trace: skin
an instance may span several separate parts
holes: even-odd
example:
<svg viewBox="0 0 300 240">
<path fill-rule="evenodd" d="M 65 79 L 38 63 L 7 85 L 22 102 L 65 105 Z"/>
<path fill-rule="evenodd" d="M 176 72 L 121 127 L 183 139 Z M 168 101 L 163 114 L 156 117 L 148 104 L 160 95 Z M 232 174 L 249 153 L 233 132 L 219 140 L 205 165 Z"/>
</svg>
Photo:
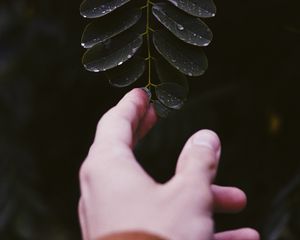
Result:
<svg viewBox="0 0 300 240">
<path fill-rule="evenodd" d="M 259 240 L 259 235 L 254 229 L 246 228 L 218 233 L 214 233 L 214 222 L 212 217 L 214 212 L 222 212 L 227 213 L 238 212 L 246 206 L 246 194 L 238 188 L 213 185 L 213 181 L 215 177 L 221 152 L 221 146 L 219 138 L 214 132 L 207 130 L 202 130 L 192 135 L 185 145 L 178 159 L 176 172 L 173 178 L 165 184 L 160 184 L 154 181 L 142 168 L 136 160 L 132 150 L 139 139 L 145 136 L 155 123 L 157 119 L 153 107 L 149 102 L 147 94 L 141 89 L 133 89 L 114 107 L 105 114 L 98 123 L 96 135 L 87 157 L 80 168 L 80 175 L 81 197 L 79 203 L 79 216 L 84 240 L 95 239 L 112 233 L 126 231 L 143 231 L 152 233 L 168 239 L 181 240 Z"/>
</svg>

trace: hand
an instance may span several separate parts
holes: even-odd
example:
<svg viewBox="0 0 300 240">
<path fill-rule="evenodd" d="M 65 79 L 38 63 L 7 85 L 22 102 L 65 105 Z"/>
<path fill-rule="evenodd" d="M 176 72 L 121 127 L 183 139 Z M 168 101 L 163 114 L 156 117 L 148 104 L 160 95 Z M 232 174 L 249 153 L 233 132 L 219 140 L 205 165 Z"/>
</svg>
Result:
<svg viewBox="0 0 300 240">
<path fill-rule="evenodd" d="M 237 188 L 212 185 L 217 169 L 221 149 L 219 140 L 216 134 L 207 130 L 199 131 L 188 140 L 179 157 L 175 176 L 168 182 L 164 184 L 158 184 L 143 170 L 136 160 L 132 151 L 136 142 L 146 134 L 156 122 L 156 116 L 153 108 L 149 101 L 146 93 L 140 89 L 134 89 L 125 96 L 118 104 L 104 115 L 98 124 L 96 136 L 93 144 L 90 149 L 89 153 L 80 170 L 81 198 L 79 204 L 79 215 L 84 240 L 94 239 L 112 233 L 126 231 L 146 231 L 173 240 L 258 240 L 260 235 L 253 229 L 242 229 L 214 234 L 213 229 L 214 225 L 212 215 L 214 211 L 223 212 L 238 212 L 247 204 L 245 194 Z"/>
</svg>

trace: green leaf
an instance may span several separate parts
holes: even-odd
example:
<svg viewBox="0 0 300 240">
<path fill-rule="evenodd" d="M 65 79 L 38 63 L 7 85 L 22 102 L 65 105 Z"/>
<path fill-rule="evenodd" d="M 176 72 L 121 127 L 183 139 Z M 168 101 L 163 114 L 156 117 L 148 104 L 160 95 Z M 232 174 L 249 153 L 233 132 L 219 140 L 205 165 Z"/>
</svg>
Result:
<svg viewBox="0 0 300 240">
<path fill-rule="evenodd" d="M 183 106 L 187 96 L 187 92 L 186 91 L 181 85 L 175 83 L 171 83 L 169 82 L 167 83 L 163 83 L 159 85 L 155 88 L 156 95 L 159 101 L 164 105 L 169 108 L 178 110 L 179 109 Z"/>
<path fill-rule="evenodd" d="M 88 18 L 94 18 L 101 17 L 113 11 L 122 6 L 130 1 L 131 0 L 87 0 L 83 1 L 80 7 L 80 12 L 83 17 Z"/>
<path fill-rule="evenodd" d="M 176 68 L 181 72 L 186 75 L 191 76 L 199 76 L 203 74 L 206 70 L 208 66 L 207 59 L 204 53 L 201 48 L 188 45 L 177 39 L 166 31 L 156 31 L 153 35 L 153 41 L 154 45 L 157 50 L 170 64 Z"/>
<path fill-rule="evenodd" d="M 134 55 L 141 46 L 143 42 L 142 35 L 136 34 L 129 32 L 124 33 L 126 34 L 122 34 L 114 38 L 103 43 L 98 44 L 91 48 L 87 50 L 82 59 L 83 64 L 88 71 L 97 72 L 101 71 L 105 71 L 121 65 L 132 57 L 135 56 Z"/>
<path fill-rule="evenodd" d="M 196 18 L 181 11 L 177 8 L 168 3 L 158 3 L 153 6 L 152 11 L 157 20 L 159 21 L 169 30 L 177 37 L 187 43 L 198 46 L 207 46 L 211 41 L 213 36 L 212 33 L 206 24 L 198 18 Z"/>
<path fill-rule="evenodd" d="M 108 71 L 107 72 L 107 76 L 109 79 L 110 84 L 116 87 L 126 87 L 130 85 L 140 78 L 143 74 L 145 70 L 145 60 L 141 58 L 138 57 L 134 57 L 128 61 L 120 66 L 117 67 Z"/>
<path fill-rule="evenodd" d="M 142 15 L 142 11 L 139 9 L 132 9 L 132 11 L 124 11 L 110 14 L 94 21 L 92 23 L 88 24 L 83 33 L 81 43 L 84 48 L 90 48 L 97 44 L 105 41 L 123 32 L 131 27 L 136 24 Z"/>
<path fill-rule="evenodd" d="M 198 17 L 206 18 L 210 17 L 214 17 L 216 13 L 216 7 L 213 1 L 214 0 L 167 0 L 177 7 L 182 10 L 191 15 Z"/>
<path fill-rule="evenodd" d="M 178 71 L 173 67 L 165 60 L 162 58 L 160 59 L 155 59 L 155 63 L 156 71 L 161 83 L 174 83 L 178 84 L 184 88 L 187 93 L 189 92 L 189 86 L 187 78 L 185 75 Z"/>
<path fill-rule="evenodd" d="M 163 118 L 167 118 L 169 114 L 170 114 L 172 110 L 163 105 L 160 101 L 156 100 L 154 100 L 153 103 L 155 110 L 159 117 Z"/>
</svg>

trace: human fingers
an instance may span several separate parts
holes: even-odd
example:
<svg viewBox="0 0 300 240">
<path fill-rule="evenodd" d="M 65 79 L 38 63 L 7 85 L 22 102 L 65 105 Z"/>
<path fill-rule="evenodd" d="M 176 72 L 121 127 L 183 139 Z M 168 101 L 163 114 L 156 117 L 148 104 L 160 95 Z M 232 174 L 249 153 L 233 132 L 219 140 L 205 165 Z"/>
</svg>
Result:
<svg viewBox="0 0 300 240">
<path fill-rule="evenodd" d="M 88 156 L 81 166 L 80 173 L 81 182 L 87 182 L 91 176 L 103 177 L 109 179 L 113 176 L 133 178 L 140 177 L 145 178 L 146 174 L 145 172 L 135 159 L 132 149 L 135 140 L 135 136 L 140 124 L 143 120 L 149 109 L 149 99 L 147 93 L 141 89 L 133 89 L 122 98 L 119 103 L 105 114 L 101 119 L 98 124 L 95 139 L 90 149 Z"/>
<path fill-rule="evenodd" d="M 237 188 L 233 187 L 225 187 L 216 185 L 212 185 L 212 189 L 214 201 L 214 208 L 215 212 L 228 213 L 235 213 L 240 211 L 243 210 L 247 203 L 247 198 L 245 193 L 241 190 Z"/>
<path fill-rule="evenodd" d="M 204 181 L 206 183 L 211 183 L 213 180 L 217 170 L 221 147 L 219 139 L 217 135 L 213 132 L 209 130 L 201 130 L 193 135 L 187 142 L 184 147 L 179 157 L 176 169 L 176 175 L 181 175 L 189 179 L 191 178 L 199 183 Z"/>
<path fill-rule="evenodd" d="M 140 124 L 136 133 L 135 141 L 139 141 L 141 139 L 145 137 L 145 136 L 149 131 L 155 124 L 157 120 L 157 115 L 154 108 L 153 104 L 151 104 L 150 103 L 149 108 Z"/>
<path fill-rule="evenodd" d="M 122 98 L 117 105 L 107 112 L 101 119 L 98 124 L 97 130 L 94 142 L 95 145 L 100 146 L 117 146 L 123 146 L 131 148 L 133 147 L 134 137 L 139 126 L 142 121 L 147 113 L 149 109 L 149 98 L 147 94 L 144 90 L 140 89 L 133 89 Z"/>
<path fill-rule="evenodd" d="M 260 239 L 260 235 L 259 234 L 256 230 L 249 228 L 241 228 L 243 229 L 232 230 L 214 234 L 214 240 L 258 240 Z"/>
<path fill-rule="evenodd" d="M 220 149 L 220 141 L 216 134 L 207 130 L 202 130 L 193 135 L 186 143 L 179 157 L 176 169 L 176 174 L 168 184 L 167 186 L 170 186 L 170 189 L 175 189 L 174 191 L 178 192 L 178 187 L 180 190 L 180 194 L 191 207 L 192 211 L 195 212 L 201 213 L 201 215 L 211 217 L 213 209 L 213 196 L 211 187 L 211 183 L 216 173 Z"/>
</svg>

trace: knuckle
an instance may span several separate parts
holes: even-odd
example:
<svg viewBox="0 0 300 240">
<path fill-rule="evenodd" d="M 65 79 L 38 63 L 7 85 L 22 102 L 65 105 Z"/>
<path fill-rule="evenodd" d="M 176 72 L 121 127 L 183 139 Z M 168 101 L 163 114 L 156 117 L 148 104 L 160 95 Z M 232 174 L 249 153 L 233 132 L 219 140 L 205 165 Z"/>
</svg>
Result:
<svg viewBox="0 0 300 240">
<path fill-rule="evenodd" d="M 195 147 L 194 152 L 194 157 L 197 158 L 198 161 L 201 166 L 208 169 L 215 169 L 217 165 L 217 161 L 215 152 L 211 149 L 204 147 L 198 148 L 200 147 Z"/>
<path fill-rule="evenodd" d="M 207 149 L 202 150 L 202 149 L 197 148 L 193 148 L 188 152 L 187 152 L 183 158 L 184 163 L 182 165 L 184 166 L 181 168 L 189 168 L 193 172 L 197 172 L 197 174 L 205 174 L 211 172 L 215 172 L 217 168 L 218 162 L 215 155 L 211 150 Z"/>
<path fill-rule="evenodd" d="M 127 107 L 128 107 L 128 110 L 130 107 L 130 111 L 135 115 L 139 116 L 140 119 L 144 114 L 146 109 L 146 103 L 144 101 L 140 101 L 140 98 L 134 98 L 136 99 L 131 99 L 128 101 L 129 103 Z"/>
<path fill-rule="evenodd" d="M 114 114 L 116 110 L 116 106 L 113 107 L 108 111 L 102 115 L 102 116 L 99 120 L 97 126 L 97 130 L 101 129 L 102 123 L 108 121 L 109 121 L 110 117 L 110 116 Z"/>
<path fill-rule="evenodd" d="M 95 173 L 95 169 L 94 164 L 90 163 L 92 162 L 87 160 L 81 165 L 79 172 L 79 179 L 81 184 L 84 185 L 85 185 L 91 182 L 91 179 Z"/>
<path fill-rule="evenodd" d="M 99 156 L 106 154 L 107 149 L 108 150 L 104 144 L 100 144 L 96 141 L 94 141 L 90 147 L 88 151 L 88 153 L 85 161 L 89 160 L 89 161 L 96 158 L 97 159 L 99 159 Z"/>
</svg>

